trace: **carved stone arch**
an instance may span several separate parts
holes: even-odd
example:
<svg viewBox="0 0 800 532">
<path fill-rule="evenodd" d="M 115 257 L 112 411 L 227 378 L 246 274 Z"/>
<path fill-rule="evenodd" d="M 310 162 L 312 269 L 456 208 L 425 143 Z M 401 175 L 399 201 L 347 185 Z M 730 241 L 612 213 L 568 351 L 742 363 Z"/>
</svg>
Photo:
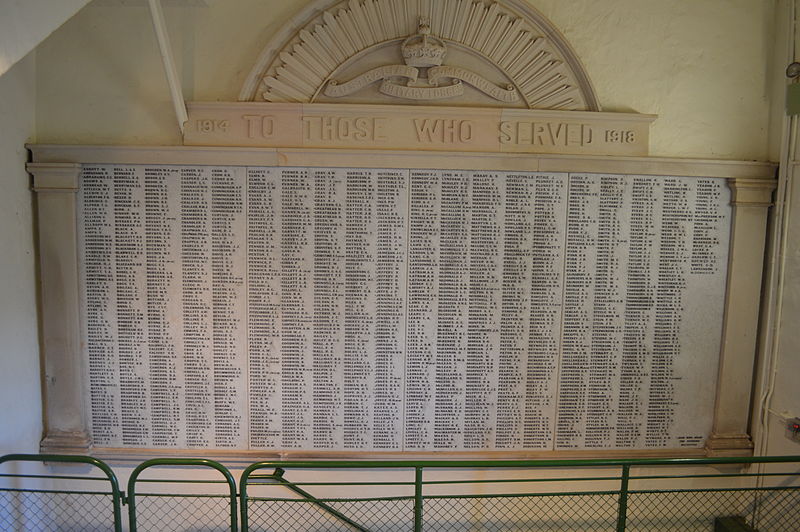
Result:
<svg viewBox="0 0 800 532">
<path fill-rule="evenodd" d="M 365 69 L 386 66 L 400 67 L 400 46 L 405 40 L 421 31 L 420 20 L 429 20 L 430 36 L 446 44 L 448 72 L 467 72 L 462 77 L 466 84 L 490 90 L 476 90 L 453 103 L 452 97 L 443 104 L 490 105 L 521 108 L 600 111 L 600 106 L 589 78 L 573 50 L 557 29 L 541 14 L 522 0 L 315 0 L 308 5 L 269 42 L 251 71 L 239 95 L 239 101 L 291 102 L 304 103 L 334 101 L 324 95 L 326 86 L 346 82 Z M 409 103 L 396 99 L 388 100 L 374 89 L 340 101 L 355 103 Z M 515 102 L 501 98 L 503 90 L 515 92 Z M 460 84 L 462 79 L 451 78 L 455 84 Z"/>
</svg>

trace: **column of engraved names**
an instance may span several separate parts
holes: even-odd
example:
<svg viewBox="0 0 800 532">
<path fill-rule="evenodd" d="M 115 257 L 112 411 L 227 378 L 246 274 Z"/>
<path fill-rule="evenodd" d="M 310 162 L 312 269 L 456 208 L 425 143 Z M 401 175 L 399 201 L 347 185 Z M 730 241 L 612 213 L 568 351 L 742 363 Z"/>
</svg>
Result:
<svg viewBox="0 0 800 532">
<path fill-rule="evenodd" d="M 373 423 L 373 449 L 378 450 L 401 450 L 403 446 L 403 420 L 402 416 L 404 375 L 407 278 L 407 220 L 409 185 L 408 170 L 374 170 L 377 181 L 376 200 L 376 214 L 377 222 L 376 235 L 375 354 L 374 371 L 375 377 L 371 418 Z"/>
<path fill-rule="evenodd" d="M 681 377 L 675 373 L 675 362 L 681 355 L 681 330 L 684 317 L 684 294 L 687 287 L 686 280 L 690 268 L 691 246 L 689 239 L 693 213 L 690 207 L 692 192 L 690 183 L 683 179 L 670 177 L 663 180 L 663 189 L 660 231 L 658 272 L 656 294 L 656 311 L 653 349 L 650 365 L 650 383 L 647 405 L 645 447 L 664 447 L 670 442 L 672 425 L 676 421 L 675 394 L 673 379 Z"/>
<path fill-rule="evenodd" d="M 551 449 L 553 444 L 556 408 L 557 372 L 561 333 L 565 234 L 567 174 L 538 174 L 535 178 L 531 227 L 531 245 L 530 304 L 527 353 L 523 435 L 523 448 L 528 449 Z"/>
<path fill-rule="evenodd" d="M 314 256 L 313 183 L 306 168 L 282 168 L 281 172 L 281 309 L 283 318 L 281 324 L 281 447 L 286 448 L 313 448 L 313 352 Z"/>
<path fill-rule="evenodd" d="M 494 446 L 499 449 L 522 449 L 523 431 L 523 421 L 525 414 L 526 365 L 528 356 L 531 296 L 532 255 L 533 211 L 536 179 L 534 175 L 509 173 L 504 176 L 505 198 L 505 214 L 503 222 L 502 275 L 502 298 L 500 312 L 500 345 L 498 366 L 497 419 Z"/>
<path fill-rule="evenodd" d="M 122 446 L 149 446 L 151 432 L 149 370 L 146 337 L 147 318 L 145 309 L 146 285 L 144 223 L 144 189 L 142 172 L 135 167 L 124 167 L 118 166 L 113 168 L 114 188 L 114 200 L 115 260 L 117 335 L 120 372 L 120 407 L 122 430 Z"/>
<path fill-rule="evenodd" d="M 720 261 L 726 254 L 721 229 L 726 220 L 722 207 L 722 191 L 725 183 L 718 179 L 707 179 L 699 178 L 694 183 L 695 192 L 694 213 L 691 241 L 691 258 L 690 273 L 696 275 L 715 275 L 719 273 L 721 266 Z"/>
<path fill-rule="evenodd" d="M 599 177 L 590 175 L 569 175 L 565 254 L 564 304 L 562 332 L 562 347 L 558 381 L 557 412 L 555 434 L 555 449 L 581 448 L 586 424 L 586 410 L 591 338 L 592 331 L 591 318 L 595 288 L 594 269 L 596 249 Z"/>
<path fill-rule="evenodd" d="M 338 449 L 342 447 L 345 410 L 344 391 L 346 385 L 344 371 L 346 313 L 345 302 L 345 273 L 347 269 L 345 247 L 345 226 L 346 178 L 343 170 L 329 169 L 313 169 L 311 173 L 313 184 L 313 248 L 314 252 L 313 273 L 313 420 L 313 449 Z"/>
<path fill-rule="evenodd" d="M 281 285 L 280 253 L 281 225 L 280 176 L 275 168 L 247 168 L 247 294 L 250 443 L 251 448 L 279 448 L 281 444 Z"/>
<path fill-rule="evenodd" d="M 162 167 L 144 167 L 144 213 L 145 217 L 147 341 L 150 373 L 149 378 L 152 426 L 151 433 L 151 444 L 155 447 L 185 447 L 182 429 L 184 425 L 183 404 L 183 373 L 181 332 L 178 324 L 172 317 L 180 313 L 181 282 L 179 250 L 174 244 L 180 237 L 179 224 L 179 168 L 166 166 Z"/>
<path fill-rule="evenodd" d="M 82 168 L 80 194 L 80 248 L 83 252 L 80 263 L 82 271 L 84 302 L 84 327 L 85 343 L 88 356 L 89 394 L 91 414 L 92 438 L 96 445 L 109 446 L 121 446 L 119 379 L 119 361 L 116 348 L 116 291 L 114 257 L 114 239 L 115 235 L 113 193 L 113 184 L 110 167 L 92 166 Z"/>
<path fill-rule="evenodd" d="M 411 170 L 409 199 L 408 286 L 407 336 L 406 341 L 407 351 L 405 365 L 404 450 L 427 450 L 432 448 L 434 432 L 435 356 L 438 316 L 438 281 L 440 236 L 439 232 L 440 194 L 440 180 L 437 171 Z"/>
<path fill-rule="evenodd" d="M 563 259 L 562 255 L 564 232 L 561 226 L 564 218 L 566 179 L 565 175 L 509 174 L 505 176 L 505 206 L 502 257 L 502 305 L 500 311 L 500 347 L 498 364 L 496 449 L 548 448 L 552 445 L 556 360 L 559 338 Z"/>
<path fill-rule="evenodd" d="M 244 284 L 246 251 L 245 246 L 245 184 L 244 169 L 235 167 L 211 167 L 211 242 L 213 323 L 212 344 L 214 383 L 214 446 L 221 448 L 242 448 L 247 442 L 246 398 L 245 329 L 245 301 Z"/>
<path fill-rule="evenodd" d="M 210 260 L 211 252 L 211 183 L 208 169 L 199 167 L 181 167 L 180 172 L 180 201 L 181 205 L 180 228 L 181 233 L 180 244 L 182 282 L 181 290 L 182 324 L 186 434 L 186 447 L 208 448 L 214 445 L 214 399 L 212 341 L 212 276 Z"/>
<path fill-rule="evenodd" d="M 658 178 L 643 176 L 628 177 L 630 181 L 630 234 L 626 277 L 626 293 L 623 319 L 622 352 L 619 369 L 620 377 L 619 383 L 615 443 L 616 448 L 641 448 L 644 444 L 645 417 L 649 384 L 649 362 L 652 356 L 656 306 L 655 295 L 658 267 L 658 248 L 659 236 L 657 232 L 661 198 L 661 185 Z"/>
<path fill-rule="evenodd" d="M 693 195 L 689 197 L 689 205 L 693 212 L 692 222 L 685 232 L 691 250 L 689 268 L 686 272 L 686 293 L 693 296 L 682 305 L 684 317 L 681 324 L 680 357 L 672 361 L 673 376 L 670 381 L 675 407 L 678 411 L 684 410 L 688 404 L 704 405 L 695 409 L 692 417 L 679 415 L 669 430 L 670 446 L 689 447 L 702 447 L 712 424 L 716 374 L 716 365 L 703 360 L 703 353 L 719 353 L 721 340 L 731 213 L 730 198 L 731 192 L 723 179 L 699 178 L 684 178 L 691 186 Z"/>
<path fill-rule="evenodd" d="M 374 373 L 376 289 L 376 255 L 375 242 L 376 224 L 375 201 L 376 184 L 373 172 L 369 170 L 347 169 L 346 174 L 345 298 L 344 375 L 344 449 L 370 449 L 372 445 L 372 422 L 370 416 L 374 390 Z"/>
<path fill-rule="evenodd" d="M 437 320 L 435 365 L 436 369 L 434 419 L 434 450 L 459 449 L 463 446 L 463 436 L 465 417 L 465 396 L 468 324 L 469 314 L 469 261 L 468 248 L 470 240 L 470 172 L 441 171 L 440 176 L 440 233 Z"/>
<path fill-rule="evenodd" d="M 613 447 L 615 443 L 617 400 L 621 341 L 625 303 L 628 241 L 627 201 L 628 195 L 627 177 L 610 175 L 594 176 L 598 184 L 597 234 L 595 251 L 594 278 L 594 298 L 590 316 L 591 336 L 589 345 L 588 380 L 586 399 L 586 422 L 582 442 L 579 446 L 592 449 Z"/>
<path fill-rule="evenodd" d="M 470 203 L 471 209 L 468 270 L 469 274 L 469 307 L 466 364 L 464 450 L 490 449 L 494 446 L 497 415 L 498 363 L 500 349 L 500 318 L 502 291 L 502 260 L 501 251 L 503 247 L 504 192 L 502 176 L 495 173 L 473 172 L 470 181 Z"/>
</svg>

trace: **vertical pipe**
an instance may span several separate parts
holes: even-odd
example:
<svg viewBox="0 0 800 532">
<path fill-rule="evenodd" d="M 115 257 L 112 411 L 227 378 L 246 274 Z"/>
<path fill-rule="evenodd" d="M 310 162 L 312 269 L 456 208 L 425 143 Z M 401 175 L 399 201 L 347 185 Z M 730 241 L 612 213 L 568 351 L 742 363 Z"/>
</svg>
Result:
<svg viewBox="0 0 800 532">
<path fill-rule="evenodd" d="M 629 478 L 630 466 L 626 464 L 622 466 L 621 484 L 620 486 L 618 508 L 618 518 L 616 530 L 618 532 L 624 532 L 626 527 L 627 502 Z"/>
<path fill-rule="evenodd" d="M 158 42 L 164 68 L 176 116 L 182 136 L 185 130 L 185 124 L 188 120 L 188 116 L 178 75 L 173 56 L 160 0 L 148 0 L 154 28 Z"/>
<path fill-rule="evenodd" d="M 422 467 L 415 467 L 415 486 L 414 519 L 414 532 L 421 532 L 422 528 L 422 507 L 423 503 L 422 488 L 422 474 L 423 472 Z"/>
<path fill-rule="evenodd" d="M 774 392 L 778 363 L 785 277 L 785 264 L 790 221 L 793 175 L 796 158 L 797 130 L 798 126 L 796 117 L 788 116 L 784 110 L 784 118 L 777 187 L 773 214 L 774 226 L 771 245 L 771 255 L 768 259 L 770 285 L 764 289 L 769 300 L 763 325 L 764 337 L 764 376 L 761 381 L 765 383 L 758 407 L 759 422 L 758 427 L 756 456 L 766 456 L 769 452 L 769 430 L 772 399 Z M 791 0 L 788 4 L 788 13 L 789 23 L 786 56 L 781 58 L 788 64 L 795 60 L 797 13 L 796 0 Z M 756 487 L 761 487 L 765 484 L 763 475 L 767 464 L 759 463 L 756 468 L 759 475 L 756 479 Z"/>
</svg>

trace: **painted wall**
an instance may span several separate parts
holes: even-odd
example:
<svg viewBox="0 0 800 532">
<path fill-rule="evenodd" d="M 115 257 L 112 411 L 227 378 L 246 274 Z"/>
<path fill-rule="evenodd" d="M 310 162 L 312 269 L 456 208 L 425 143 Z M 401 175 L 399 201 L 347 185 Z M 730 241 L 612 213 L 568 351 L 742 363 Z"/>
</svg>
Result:
<svg viewBox="0 0 800 532">
<path fill-rule="evenodd" d="M 0 368 L 0 452 L 34 451 L 41 429 L 33 225 L 28 177 L 25 173 L 23 143 L 33 138 L 42 143 L 111 144 L 181 144 L 147 8 L 140 2 L 102 0 L 89 5 L 45 40 L 34 53 L 0 78 L 0 177 L 4 186 L 0 201 Z M 583 60 L 605 110 L 660 114 L 652 132 L 651 154 L 661 156 L 767 160 L 776 156 L 775 141 L 768 141 L 770 99 L 766 70 L 772 52 L 773 0 L 529 0 L 561 30 Z M 250 69 L 269 37 L 298 9 L 298 0 L 217 0 L 204 7 L 166 5 L 165 11 L 187 100 L 200 101 L 234 100 Z M 786 336 L 779 395 L 783 404 L 797 404 L 799 395 L 792 379 L 799 369 L 797 337 Z M 784 323 L 796 323 L 800 317 L 800 290 L 791 285 Z M 800 277 L 800 237 L 792 241 L 789 285 Z M 793 232 L 800 236 L 800 205 L 792 223 Z M 797 448 L 786 446 L 779 451 L 797 453 Z"/>
<path fill-rule="evenodd" d="M 660 114 L 652 130 L 651 154 L 663 156 L 767 160 L 770 156 L 768 60 L 773 54 L 774 1 L 730 0 L 572 0 L 529 0 L 562 31 L 582 59 L 606 110 Z M 49 37 L 36 51 L 36 133 L 39 142 L 89 144 L 181 144 L 181 139 L 173 112 L 148 9 L 143 1 L 102 0 L 91 3 Z M 187 101 L 235 100 L 250 68 L 270 38 L 299 8 L 296 0 L 218 0 L 206 6 L 193 2 L 166 2 L 165 12 Z"/>
<path fill-rule="evenodd" d="M 800 417 L 800 387 L 797 382 L 800 371 L 800 336 L 795 325 L 800 321 L 800 187 L 797 183 L 798 173 L 799 142 L 795 140 L 795 146 L 786 146 L 791 150 L 787 156 L 792 163 L 784 168 L 782 179 L 786 179 L 788 189 L 783 207 L 786 219 L 786 245 L 784 253 L 776 252 L 774 265 L 776 292 L 773 298 L 772 314 L 774 320 L 765 321 L 762 333 L 762 343 L 765 347 L 762 359 L 764 369 L 756 383 L 760 395 L 765 395 L 770 379 L 775 383 L 768 404 L 769 410 L 766 414 L 767 426 L 762 438 L 766 444 L 763 453 L 771 455 L 800 455 L 800 442 L 793 441 L 787 437 L 785 417 Z M 784 103 L 787 80 L 785 73 L 786 65 L 800 57 L 800 31 L 795 28 L 794 43 L 791 42 L 791 4 L 800 5 L 796 0 L 777 0 L 774 25 L 775 49 L 770 62 L 771 104 L 771 130 L 770 153 L 774 153 L 773 160 L 779 160 L 782 143 L 777 131 L 792 126 L 786 116 Z M 762 425 L 759 411 L 754 411 L 754 434 L 759 435 Z M 776 356 L 774 365 L 770 366 L 768 360 L 774 350 Z M 780 188 L 776 195 L 776 202 L 783 203 Z M 783 224 L 783 220 L 776 219 L 776 233 Z M 782 284 L 780 277 L 781 264 L 783 268 Z M 800 117 L 794 117 L 795 122 L 800 123 Z"/>
<path fill-rule="evenodd" d="M 0 455 L 9 452 L 37 452 L 42 428 L 38 333 L 36 303 L 36 275 L 30 178 L 23 168 L 28 156 L 23 144 L 34 140 L 35 94 L 35 56 L 29 55 L 0 78 L 0 186 L 3 190 L 0 199 L 0 271 Z"/>
<path fill-rule="evenodd" d="M 795 182 L 791 187 L 790 199 L 789 228 L 785 258 L 785 268 L 784 287 L 782 293 L 782 314 L 779 323 L 775 380 L 774 393 L 772 397 L 769 421 L 767 455 L 800 455 L 800 442 L 793 441 L 787 437 L 783 415 L 800 417 L 800 336 L 797 332 L 797 325 L 800 320 L 800 185 Z M 795 169 L 794 182 L 800 176 Z"/>
<path fill-rule="evenodd" d="M 0 75 L 6 72 L 17 62 L 32 50 L 54 30 L 88 3 L 90 0 L 0 0 L 0 60 Z"/>
<path fill-rule="evenodd" d="M 767 160 L 768 97 L 765 85 L 767 60 L 772 40 L 772 1 L 732 0 L 571 0 L 531 0 L 565 35 L 583 61 L 606 110 L 660 114 L 652 132 L 652 155 Z M 180 144 L 180 138 L 171 106 L 149 16 L 145 6 L 106 2 L 91 4 L 51 36 L 38 50 L 37 134 L 42 142 L 85 143 Z M 202 101 L 235 100 L 249 70 L 272 34 L 298 9 L 298 0 L 218 0 L 209 7 L 164 7 L 186 99 Z"/>
</svg>

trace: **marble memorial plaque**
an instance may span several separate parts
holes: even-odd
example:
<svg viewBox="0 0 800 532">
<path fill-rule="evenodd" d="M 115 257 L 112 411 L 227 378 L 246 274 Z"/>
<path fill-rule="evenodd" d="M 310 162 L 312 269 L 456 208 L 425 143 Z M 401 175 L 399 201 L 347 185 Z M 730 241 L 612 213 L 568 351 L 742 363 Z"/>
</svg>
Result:
<svg viewBox="0 0 800 532">
<path fill-rule="evenodd" d="M 731 214 L 730 193 L 723 179 L 578 173 L 351 168 L 131 165 L 83 166 L 79 198 L 82 323 L 93 440 L 100 447 L 389 451 L 576 450 L 701 448 L 710 433 L 721 335 Z"/>
</svg>

